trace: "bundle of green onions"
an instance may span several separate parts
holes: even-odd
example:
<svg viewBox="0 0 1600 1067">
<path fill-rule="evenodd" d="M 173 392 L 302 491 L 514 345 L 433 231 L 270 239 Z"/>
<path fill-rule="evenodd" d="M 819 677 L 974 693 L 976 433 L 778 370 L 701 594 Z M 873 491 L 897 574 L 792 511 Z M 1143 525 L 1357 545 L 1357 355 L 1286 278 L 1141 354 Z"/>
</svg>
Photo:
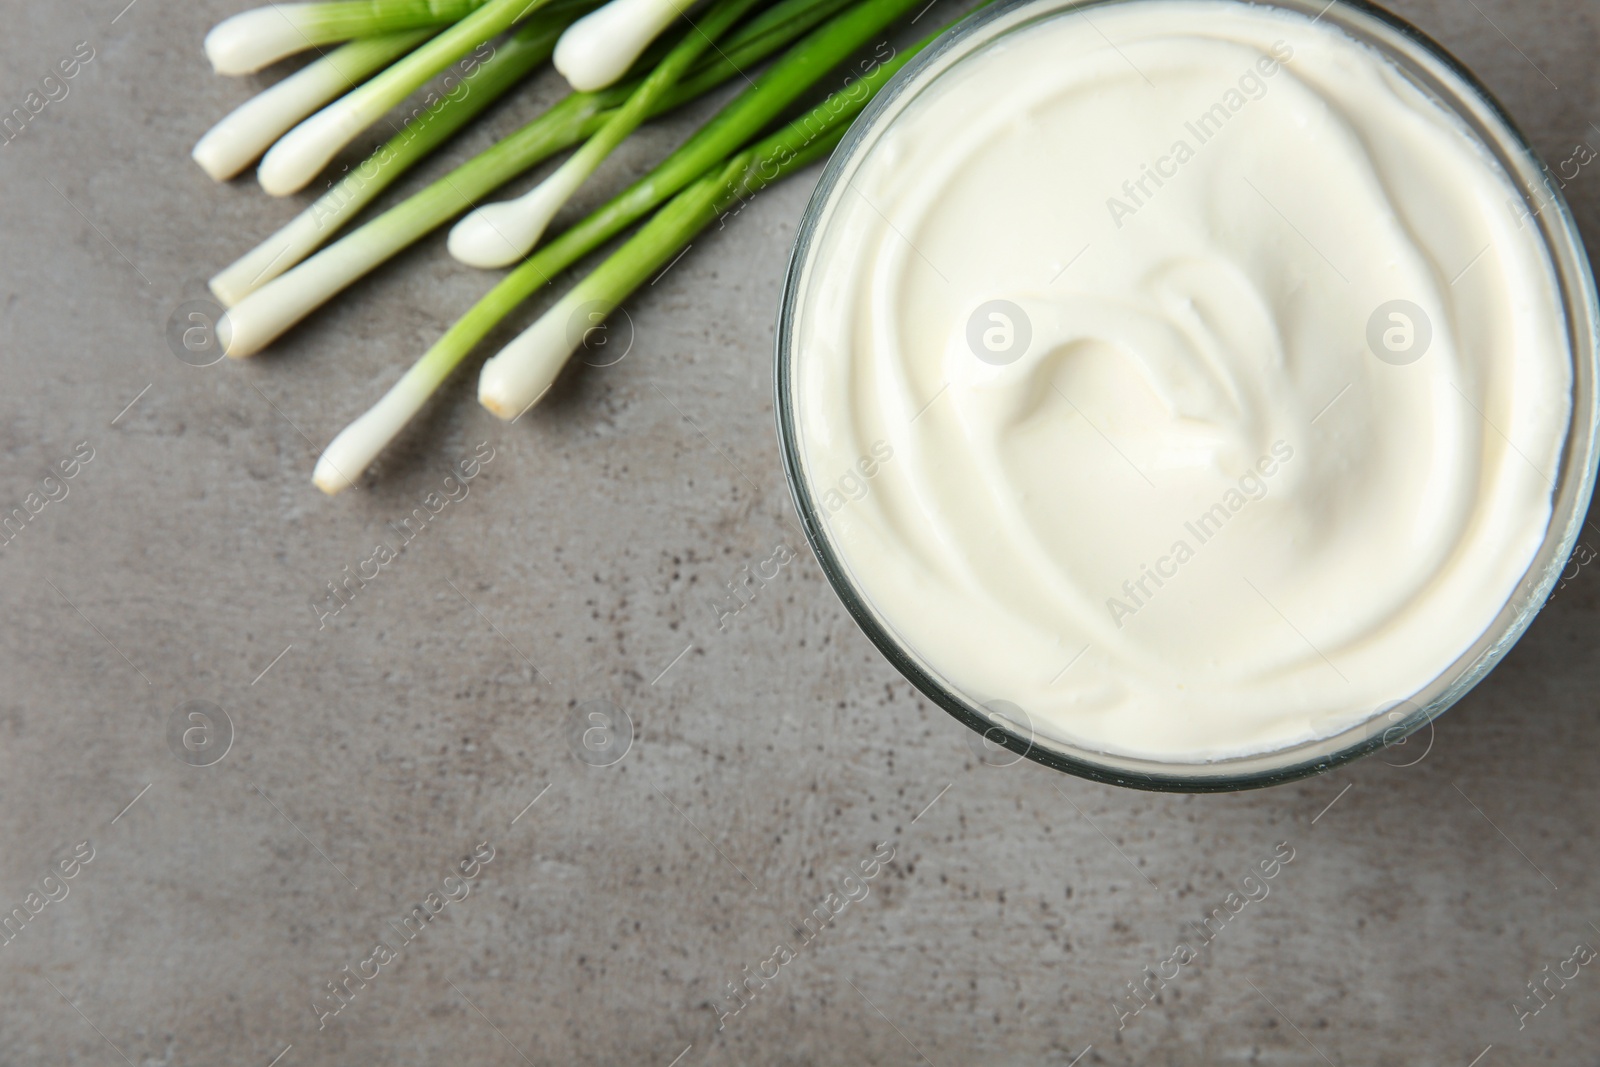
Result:
<svg viewBox="0 0 1600 1067">
<path fill-rule="evenodd" d="M 585 336 L 649 277 L 675 258 L 701 229 L 764 186 L 828 154 L 880 86 L 927 42 L 861 65 L 868 71 L 804 110 L 823 78 L 923 0 L 708 0 L 691 14 L 674 0 L 391 0 L 275 4 L 243 13 L 218 24 L 205 39 L 206 54 L 220 74 L 251 73 L 296 52 L 339 45 L 229 114 L 194 147 L 193 158 L 217 180 L 231 179 L 259 158 L 258 179 L 267 193 L 283 197 L 306 187 L 365 130 L 385 121 L 397 132 L 283 227 L 211 280 L 210 288 L 228 310 L 216 325 L 219 342 L 232 358 L 254 355 L 346 286 L 457 215 L 447 243 L 450 255 L 472 266 L 510 269 L 375 405 L 336 437 L 316 464 L 314 483 L 330 495 L 350 486 L 493 327 L 562 272 L 638 222 L 637 230 L 481 368 L 478 400 L 500 419 L 514 420 L 543 396 Z M 339 238 L 331 239 L 401 175 L 549 60 L 574 90 L 521 129 Z M 649 119 L 693 100 L 737 76 L 750 84 L 650 172 L 570 228 L 545 240 L 552 218 L 627 136 Z M 482 197 L 567 148 L 576 150 L 522 198 L 478 206 Z M 403 123 L 390 113 L 421 92 L 422 100 Z M 754 79 L 744 72 L 771 58 Z"/>
</svg>

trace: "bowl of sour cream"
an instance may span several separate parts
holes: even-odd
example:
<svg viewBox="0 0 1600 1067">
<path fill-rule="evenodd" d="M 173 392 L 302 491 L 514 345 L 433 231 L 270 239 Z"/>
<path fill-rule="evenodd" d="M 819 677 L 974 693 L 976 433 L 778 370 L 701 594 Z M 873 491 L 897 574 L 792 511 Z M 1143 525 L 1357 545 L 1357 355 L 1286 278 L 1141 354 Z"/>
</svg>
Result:
<svg viewBox="0 0 1600 1067">
<path fill-rule="evenodd" d="M 1506 654 L 1550 593 L 1583 523 L 1595 480 L 1600 310 L 1581 237 L 1546 168 L 1489 93 L 1444 50 L 1390 12 L 1345 0 L 1017 0 L 986 7 L 917 56 L 863 113 L 825 170 L 797 235 L 777 329 L 777 415 L 788 478 L 810 542 L 832 585 L 870 640 L 928 697 L 994 744 L 1083 777 L 1145 788 L 1218 791 L 1292 780 L 1396 743 L 1454 704 Z"/>
</svg>

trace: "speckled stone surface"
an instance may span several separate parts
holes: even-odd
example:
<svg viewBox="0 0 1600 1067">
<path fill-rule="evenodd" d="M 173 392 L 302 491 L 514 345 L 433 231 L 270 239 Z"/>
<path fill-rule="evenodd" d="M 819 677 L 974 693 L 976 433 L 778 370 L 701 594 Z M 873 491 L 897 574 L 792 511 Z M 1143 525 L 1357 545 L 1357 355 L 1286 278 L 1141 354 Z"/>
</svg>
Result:
<svg viewBox="0 0 1600 1067">
<path fill-rule="evenodd" d="M 71 5 L 0 2 L 0 113 L 11 110 L 82 41 L 94 55 L 0 155 L 0 501 L 9 510 L 84 441 L 91 458 L 0 553 L 0 909 L 30 916 L 0 952 L 0 1064 L 845 1064 L 1433 1065 L 1594 1064 L 1600 1053 L 1600 969 L 1585 967 L 1520 1031 L 1511 1005 L 1534 976 L 1600 939 L 1597 808 L 1600 576 L 1583 568 L 1496 672 L 1439 723 L 1431 752 L 1407 769 L 1374 760 L 1269 792 L 1203 797 L 1149 795 L 1093 785 L 1031 765 L 984 766 L 955 723 L 912 691 L 852 625 L 801 542 L 778 460 L 769 377 L 774 311 L 792 234 L 816 170 L 764 194 L 628 305 L 634 344 L 621 363 L 568 374 L 537 412 L 507 428 L 476 407 L 471 374 L 452 384 L 360 489 L 330 501 L 308 481 L 318 450 L 487 286 L 430 237 L 255 361 L 194 368 L 173 357 L 163 331 L 211 273 L 296 210 L 245 181 L 217 188 L 186 157 L 208 124 L 272 78 L 215 78 L 198 49 L 203 29 L 239 5 L 106 0 Z M 1409 0 L 1398 8 L 1475 68 L 1553 163 L 1600 141 L 1600 6 L 1558 0 Z M 1294 859 L 1120 1032 L 1113 1000 L 1166 959 L 1281 841 Z M 325 627 L 311 606 L 486 441 L 479 474 Z M 223 709 L 235 732 L 224 758 L 201 768 L 173 755 L 193 700 Z M 594 700 L 626 710 L 632 741 L 615 764 L 592 767 L 572 755 Z M 518 125 L 558 91 L 546 76 L 460 139 L 424 178 Z M 648 165 L 690 128 L 686 117 L 647 129 L 605 168 L 583 207 Z M 711 603 L 724 583 L 787 546 L 798 557 L 721 631 Z M 1600 241 L 1600 165 L 1581 166 L 1567 190 L 1590 242 Z M 82 841 L 93 854 L 66 883 L 41 880 Z M 835 891 L 842 910 L 809 941 L 802 922 Z M 398 951 L 368 981 L 349 979 L 382 941 Z M 735 1015 L 726 985 L 772 970 Z M 406 937 L 403 919 L 432 895 L 440 913 Z M 324 1018 L 328 983 L 342 980 L 349 1003 Z"/>
</svg>

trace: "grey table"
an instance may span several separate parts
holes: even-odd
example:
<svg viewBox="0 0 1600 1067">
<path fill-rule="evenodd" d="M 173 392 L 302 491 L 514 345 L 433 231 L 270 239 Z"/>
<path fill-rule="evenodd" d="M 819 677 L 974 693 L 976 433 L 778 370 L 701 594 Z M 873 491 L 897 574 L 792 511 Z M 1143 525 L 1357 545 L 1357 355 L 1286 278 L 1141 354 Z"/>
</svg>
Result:
<svg viewBox="0 0 1600 1067">
<path fill-rule="evenodd" d="M 168 351 L 166 322 L 210 274 L 295 210 L 244 181 L 216 188 L 185 156 L 208 123 L 271 78 L 216 79 L 198 52 L 202 30 L 238 5 L 112 0 L 67 4 L 0 5 L 0 111 L 10 111 L 80 42 L 94 55 L 0 155 L 0 505 L 21 505 L 58 460 L 93 452 L 0 554 L 6 620 L 0 672 L 0 911 L 24 910 L 0 952 L 0 1064 L 732 1063 L 1125 1064 L 1594 1064 L 1600 1039 L 1600 967 L 1586 966 L 1518 1029 L 1530 982 L 1600 939 L 1596 768 L 1600 577 L 1583 567 L 1499 670 L 1440 722 L 1430 750 L 1263 792 L 1206 797 L 1151 795 L 1097 786 L 1032 765 L 986 766 L 951 719 L 913 692 L 854 628 L 801 543 L 779 465 L 770 392 L 772 322 L 789 243 L 816 171 L 763 194 L 629 305 L 633 346 L 622 362 L 569 374 L 536 413 L 506 428 L 473 404 L 473 374 L 453 383 L 361 488 L 329 501 L 308 482 L 317 451 L 487 286 L 429 239 L 256 361 L 193 368 Z M 1553 163 L 1600 141 L 1600 6 L 1548 0 L 1415 0 L 1400 9 L 1476 68 Z M 492 460 L 333 618 L 312 606 L 484 441 Z M 1282 841 L 1294 858 L 1133 1016 L 1128 982 L 1159 986 L 1174 951 Z M 522 122 L 559 89 L 545 76 L 425 169 L 419 181 Z M 580 208 L 619 186 L 682 136 L 692 116 L 646 130 L 609 165 Z M 719 629 L 725 585 L 784 546 L 799 556 Z M 1567 190 L 1590 241 L 1600 241 L 1600 166 L 1584 166 Z M 572 754 L 597 700 L 620 709 L 587 764 Z M 170 734 L 193 727 L 197 763 L 177 759 Z"/>
</svg>

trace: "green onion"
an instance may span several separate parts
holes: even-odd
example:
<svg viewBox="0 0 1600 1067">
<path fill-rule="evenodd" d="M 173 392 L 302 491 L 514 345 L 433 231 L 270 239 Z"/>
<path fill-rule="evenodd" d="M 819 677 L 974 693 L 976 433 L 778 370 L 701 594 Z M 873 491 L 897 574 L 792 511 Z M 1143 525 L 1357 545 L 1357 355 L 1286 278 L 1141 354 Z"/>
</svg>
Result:
<svg viewBox="0 0 1600 1067">
<path fill-rule="evenodd" d="M 229 180 L 257 159 L 277 138 L 314 111 L 350 89 L 373 72 L 384 67 L 432 35 L 433 30 L 425 27 L 353 41 L 327 54 L 240 105 L 205 134 L 192 150 L 192 156 L 215 181 Z"/>
<path fill-rule="evenodd" d="M 480 6 L 484 0 L 343 0 L 332 2 L 275 4 L 242 12 L 219 23 L 205 36 L 204 49 L 216 73 L 234 75 L 249 74 L 287 56 L 322 45 L 351 39 L 456 22 Z"/>
<path fill-rule="evenodd" d="M 553 4 L 504 41 L 497 44 L 491 57 L 473 66 L 453 89 L 427 97 L 414 115 L 398 133 L 286 225 L 211 280 L 210 288 L 224 305 L 231 306 L 268 281 L 294 266 L 327 240 L 386 187 L 548 59 L 558 36 L 576 13 L 593 4 L 588 0 L 583 5 Z"/>
<path fill-rule="evenodd" d="M 574 23 L 558 42 L 554 57 L 554 66 L 577 91 L 593 91 L 608 87 L 622 78 L 648 45 L 684 13 L 675 0 L 612 0 L 604 6 Z"/>
<path fill-rule="evenodd" d="M 330 230 L 322 228 L 318 204 L 212 282 L 213 291 L 233 308 L 216 326 L 223 349 L 236 359 L 253 355 L 349 284 L 521 172 L 596 131 L 632 89 L 617 86 L 598 93 L 573 93 L 534 121 L 297 266 L 277 276 L 307 243 L 314 248 Z M 840 6 L 840 0 L 784 0 L 737 33 L 702 70 L 671 89 L 657 105 L 657 114 L 695 98 L 799 36 Z M 387 169 L 376 172 L 387 182 L 399 172 Z M 329 205 L 345 217 L 354 213 Z"/>
<path fill-rule="evenodd" d="M 475 84 L 463 100 L 447 97 L 436 103 L 293 220 L 210 281 L 211 290 L 225 306 L 233 306 L 257 288 L 291 268 L 320 247 L 384 189 L 510 86 L 488 91 L 474 79 L 488 78 L 484 69 L 500 61 L 499 53 L 467 78 Z M 742 64 L 755 63 L 809 30 L 854 0 L 782 0 L 735 31 L 720 51 L 670 91 L 654 112 L 658 114 L 698 97 L 733 76 Z M 561 114 L 539 119 L 511 140 L 526 136 L 530 151 L 516 155 L 514 144 L 501 151 L 517 167 L 494 185 L 466 193 L 473 200 L 598 128 L 609 113 L 598 112 L 576 129 Z M 464 204 L 429 224 L 421 215 L 413 240 L 471 204 Z M 466 190 L 460 170 L 448 177 L 453 190 Z M 540 14 L 552 19 L 568 5 L 556 3 Z M 557 140 L 546 135 L 553 129 L 570 136 Z M 371 262 L 366 270 L 394 253 L 394 248 Z M 616 90 L 604 99 L 623 99 Z"/>
<path fill-rule="evenodd" d="M 713 42 L 760 0 L 718 0 L 698 25 L 689 28 L 669 53 L 585 145 L 526 195 L 516 199 L 475 209 L 455 225 L 449 236 L 448 249 L 455 258 L 470 265 L 487 268 L 502 267 L 523 258 L 538 242 L 552 218 L 608 156 L 646 118 L 655 105 Z M 596 14 L 603 14 L 627 0 L 616 0 Z M 578 24 L 574 23 L 563 36 L 564 41 Z M 670 8 L 673 0 L 661 0 Z"/>
<path fill-rule="evenodd" d="M 718 64 L 710 58 L 701 67 L 709 65 L 724 66 L 733 59 L 764 58 L 783 44 L 787 44 L 852 4 L 856 0 L 782 0 L 753 17 L 732 33 L 718 53 L 725 62 Z M 690 76 L 691 81 L 704 71 L 697 69 L 697 73 Z"/>
<path fill-rule="evenodd" d="M 239 358 L 254 355 L 306 315 L 360 277 L 448 219 L 471 207 L 476 197 L 494 189 L 523 169 L 519 157 L 542 159 L 579 140 L 601 108 L 600 101 L 576 93 L 557 104 L 536 121 L 402 202 L 242 298 L 216 323 L 217 339 L 229 356 Z"/>
<path fill-rule="evenodd" d="M 688 183 L 687 179 L 672 186 L 657 180 L 661 167 L 535 253 L 480 300 L 367 412 L 334 438 L 316 467 L 313 480 L 330 495 L 348 487 L 402 428 L 481 339 L 532 292 Z M 551 380 L 594 321 L 587 315 L 574 327 L 575 313 L 591 300 L 608 312 L 639 283 L 618 289 L 628 278 L 649 273 L 711 219 L 705 218 L 674 246 L 666 236 L 670 223 L 648 224 L 607 262 L 631 255 L 639 257 L 631 267 L 618 262 L 598 281 L 580 283 L 581 296 L 568 295 L 517 340 L 531 356 L 503 352 L 493 379 L 480 378 L 480 400 L 506 393 L 503 408 L 513 417 L 544 393 L 537 380 L 547 372 Z M 725 190 L 735 163 L 744 162 L 730 197 L 718 197 L 713 216 L 761 186 L 825 153 L 875 93 L 926 41 L 878 66 L 848 90 L 837 93 L 754 148 L 715 170 Z M 697 216 L 707 190 L 703 189 L 678 207 L 675 226 Z M 743 178 L 753 158 L 754 186 Z M 531 400 L 516 401 L 536 387 Z"/>
<path fill-rule="evenodd" d="M 267 153 L 257 172 L 261 185 L 270 195 L 282 196 L 296 191 L 310 182 L 342 148 L 423 84 L 478 45 L 485 43 L 549 0 L 489 0 L 485 4 L 376 77 L 299 124 Z"/>
<path fill-rule="evenodd" d="M 684 248 L 694 235 L 734 204 L 790 172 L 826 156 L 845 134 L 840 126 L 798 150 L 780 154 L 757 148 L 739 153 L 722 168 L 686 187 L 633 236 L 525 331 L 484 364 L 479 381 L 479 401 L 500 419 L 513 420 L 542 398 L 589 329 L 601 322 L 634 290 Z"/>
<path fill-rule="evenodd" d="M 543 395 L 565 361 L 582 341 L 585 331 L 572 324 L 582 311 L 584 323 L 595 322 L 613 309 L 728 205 L 782 176 L 828 154 L 845 131 L 841 126 L 785 160 L 761 156 L 759 149 L 749 149 L 683 191 L 544 316 L 485 366 L 480 382 L 480 400 L 489 406 L 485 390 L 499 396 L 534 394 L 523 410 Z M 456 360 L 423 359 L 370 410 L 339 434 L 319 458 L 312 479 L 329 496 L 348 488 L 415 413 L 453 367 Z M 519 410 L 500 417 L 515 417 Z"/>
</svg>

